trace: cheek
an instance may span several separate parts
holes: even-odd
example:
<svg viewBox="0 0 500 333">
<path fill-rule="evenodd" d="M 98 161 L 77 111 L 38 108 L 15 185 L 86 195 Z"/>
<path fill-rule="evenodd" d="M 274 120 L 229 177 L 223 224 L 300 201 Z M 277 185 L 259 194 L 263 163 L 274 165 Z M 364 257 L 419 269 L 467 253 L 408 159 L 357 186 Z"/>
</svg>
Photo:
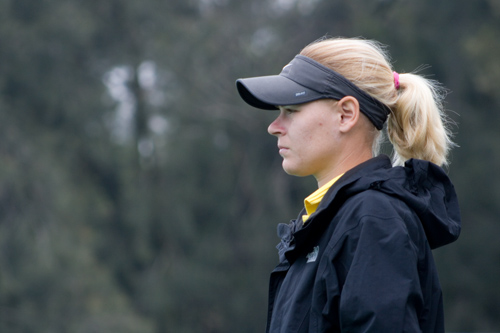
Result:
<svg viewBox="0 0 500 333">
<path fill-rule="evenodd" d="M 328 123 L 323 121 L 322 121 L 315 123 L 314 126 L 310 132 L 311 134 L 311 138 L 318 142 L 330 141 L 334 139 L 334 134 L 331 127 L 331 124 Z"/>
<path fill-rule="evenodd" d="M 302 137 L 307 140 L 310 141 L 317 141 L 319 137 L 321 137 L 327 128 L 326 129 L 325 122 L 321 121 L 319 122 L 313 122 L 308 125 L 309 126 L 304 126 L 300 132 Z"/>
</svg>

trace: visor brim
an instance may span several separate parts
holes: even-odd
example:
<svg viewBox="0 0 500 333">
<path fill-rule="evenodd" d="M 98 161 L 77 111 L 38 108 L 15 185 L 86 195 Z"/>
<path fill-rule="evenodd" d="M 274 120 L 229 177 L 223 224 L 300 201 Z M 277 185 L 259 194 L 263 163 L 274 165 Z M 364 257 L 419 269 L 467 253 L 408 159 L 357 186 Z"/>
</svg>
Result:
<svg viewBox="0 0 500 333">
<path fill-rule="evenodd" d="M 274 75 L 270 76 L 266 76 L 238 79 L 236 83 L 238 91 L 243 100 L 250 105 L 257 108 L 267 110 L 276 110 L 277 106 L 294 105 L 306 103 L 323 98 L 322 95 L 315 91 L 307 88 L 281 75 Z"/>
</svg>

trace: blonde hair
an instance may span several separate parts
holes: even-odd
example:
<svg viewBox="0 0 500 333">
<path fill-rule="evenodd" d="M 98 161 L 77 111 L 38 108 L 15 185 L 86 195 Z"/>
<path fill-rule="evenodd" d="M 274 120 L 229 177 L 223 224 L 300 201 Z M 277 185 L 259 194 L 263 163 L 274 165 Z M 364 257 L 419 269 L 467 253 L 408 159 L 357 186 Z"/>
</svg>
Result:
<svg viewBox="0 0 500 333">
<path fill-rule="evenodd" d="M 438 165 L 448 165 L 448 152 L 453 145 L 442 105 L 443 94 L 440 86 L 435 81 L 429 80 L 417 74 L 407 73 L 399 75 L 399 90 L 395 87 L 393 71 L 388 55 L 382 45 L 375 41 L 360 39 L 332 38 L 317 41 L 307 46 L 301 51 L 302 55 L 307 56 L 341 74 L 361 89 L 389 107 L 391 111 L 387 123 L 387 134 L 394 149 L 393 164 L 401 164 L 409 158 L 416 158 L 430 161 Z M 379 146 L 380 138 L 380 132 L 375 129 L 373 137 L 373 147 Z"/>
</svg>

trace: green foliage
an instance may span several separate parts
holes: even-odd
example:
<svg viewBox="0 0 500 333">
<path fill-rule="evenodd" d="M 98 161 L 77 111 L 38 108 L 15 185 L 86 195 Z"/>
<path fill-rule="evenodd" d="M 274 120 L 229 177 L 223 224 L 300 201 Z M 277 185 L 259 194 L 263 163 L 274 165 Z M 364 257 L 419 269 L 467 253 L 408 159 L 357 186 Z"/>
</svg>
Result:
<svg viewBox="0 0 500 333">
<path fill-rule="evenodd" d="M 398 72 L 411 71 L 423 64 L 433 65 L 423 71 L 451 89 L 447 106 L 458 125 L 456 139 L 460 147 L 454 151 L 450 174 L 455 181 L 463 209 L 464 234 L 456 244 L 435 252 L 446 300 L 447 328 L 453 331 L 495 330 L 500 327 L 496 304 L 500 291 L 496 282 L 500 246 L 493 238 L 498 232 L 498 176 L 485 170 L 500 165 L 497 120 L 500 43 L 496 40 L 500 11 L 496 1 L 404 1 L 200 0 L 144 1 L 10 0 L 0 2 L 0 332 L 254 332 L 265 330 L 268 273 L 277 261 L 275 225 L 294 217 L 314 185 L 310 179 L 296 179 L 283 174 L 274 140 L 265 131 L 274 114 L 252 110 L 238 98 L 234 85 L 235 78 L 277 72 L 306 44 L 324 35 L 363 36 L 389 44 Z"/>
</svg>

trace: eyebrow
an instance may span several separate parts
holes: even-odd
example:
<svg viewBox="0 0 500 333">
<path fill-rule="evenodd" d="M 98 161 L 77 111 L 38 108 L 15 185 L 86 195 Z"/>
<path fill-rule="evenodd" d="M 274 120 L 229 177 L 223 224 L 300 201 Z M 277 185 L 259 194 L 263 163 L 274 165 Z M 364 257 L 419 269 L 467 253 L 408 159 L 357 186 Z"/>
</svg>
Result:
<svg viewBox="0 0 500 333">
<path fill-rule="evenodd" d="M 301 106 L 297 104 L 295 105 L 284 105 L 276 106 L 277 108 L 282 109 L 287 109 L 298 110 L 300 107 Z"/>
</svg>

